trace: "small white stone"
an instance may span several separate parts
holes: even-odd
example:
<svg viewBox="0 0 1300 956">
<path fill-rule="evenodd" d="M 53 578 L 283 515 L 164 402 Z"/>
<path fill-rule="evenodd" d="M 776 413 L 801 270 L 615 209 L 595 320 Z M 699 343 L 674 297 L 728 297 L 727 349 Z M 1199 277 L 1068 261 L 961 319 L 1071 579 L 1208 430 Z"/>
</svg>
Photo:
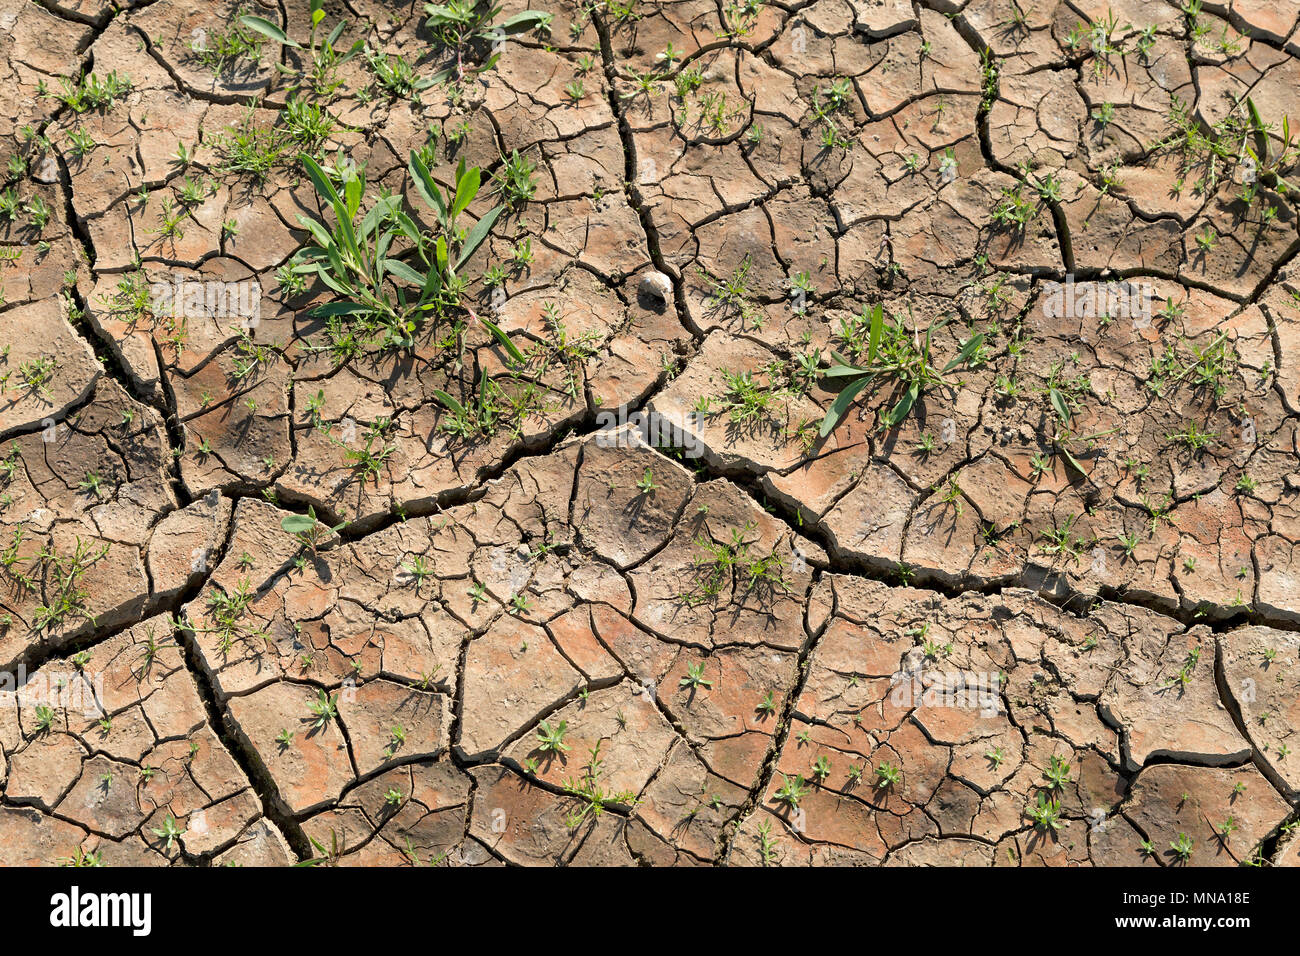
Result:
<svg viewBox="0 0 1300 956">
<path fill-rule="evenodd" d="M 667 303 L 672 295 L 672 283 L 668 276 L 659 272 L 650 272 L 641 279 L 638 289 L 640 293 Z"/>
</svg>

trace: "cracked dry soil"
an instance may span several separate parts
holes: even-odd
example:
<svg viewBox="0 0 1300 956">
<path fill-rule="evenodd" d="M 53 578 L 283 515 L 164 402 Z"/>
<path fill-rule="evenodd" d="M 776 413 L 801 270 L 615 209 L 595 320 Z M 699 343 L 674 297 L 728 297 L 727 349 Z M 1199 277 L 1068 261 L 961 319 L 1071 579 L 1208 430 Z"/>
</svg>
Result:
<svg viewBox="0 0 1300 956">
<path fill-rule="evenodd" d="M 0 290 L 0 864 L 283 865 L 311 859 L 362 865 L 1295 865 L 1300 859 L 1300 475 L 1300 245 L 1289 116 L 1300 118 L 1300 2 L 1209 0 L 1196 12 L 1165 1 L 823 0 L 796 2 L 546 0 L 544 28 L 466 43 L 462 61 L 431 32 L 422 3 L 328 2 L 315 32 L 308 0 L 231 5 L 184 0 L 0 0 Z M 397 342 L 316 308 L 343 298 L 321 276 L 292 272 L 292 257 L 338 219 L 304 170 L 303 150 L 337 176 L 365 169 L 357 219 L 390 199 L 424 236 L 440 227 L 407 167 L 416 150 L 440 189 L 454 189 L 461 161 L 484 177 L 461 226 L 490 222 L 453 295 Z M 817 429 L 835 397 L 831 354 L 867 364 L 877 302 L 891 347 L 955 366 L 894 422 L 903 380 L 883 374 L 826 438 Z M 1085 292 L 1123 279 L 1139 298 L 1097 304 Z M 246 13 L 284 27 L 290 46 L 242 26 Z M 242 312 L 210 290 L 254 291 Z M 332 64 L 325 36 L 346 20 Z M 507 0 L 498 23 L 528 6 Z"/>
</svg>

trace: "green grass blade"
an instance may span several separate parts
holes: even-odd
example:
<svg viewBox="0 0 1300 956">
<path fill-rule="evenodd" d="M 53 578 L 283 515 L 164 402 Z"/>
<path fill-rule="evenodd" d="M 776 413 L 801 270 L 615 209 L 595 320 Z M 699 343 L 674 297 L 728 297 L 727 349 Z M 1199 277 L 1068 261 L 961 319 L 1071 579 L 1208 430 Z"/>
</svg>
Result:
<svg viewBox="0 0 1300 956">
<path fill-rule="evenodd" d="M 896 427 L 908 414 L 918 398 L 920 391 L 920 384 L 914 382 L 907 389 L 897 404 L 883 419 L 884 423 L 889 427 Z"/>
<path fill-rule="evenodd" d="M 369 311 L 369 307 L 356 302 L 344 301 L 326 303 L 309 310 L 308 315 L 315 318 L 353 314 Z"/>
<path fill-rule="evenodd" d="M 301 49 L 300 45 L 287 36 L 278 26 L 261 17 L 250 15 L 240 16 L 240 21 L 242 25 L 286 46 L 297 49 Z"/>
<path fill-rule="evenodd" d="M 422 288 L 426 281 L 426 276 L 421 274 L 404 262 L 390 258 L 383 260 L 384 267 L 389 273 Z"/>
<path fill-rule="evenodd" d="M 841 421 L 856 398 L 872 381 L 875 375 L 865 375 L 855 381 L 848 383 L 832 403 L 819 429 L 819 438 L 828 437 Z"/>
<path fill-rule="evenodd" d="M 1070 410 L 1067 402 L 1063 394 L 1057 388 L 1051 388 L 1049 392 L 1051 403 L 1064 424 L 1068 426 L 1071 420 Z"/>
<path fill-rule="evenodd" d="M 415 151 L 410 151 L 409 172 L 418 193 L 427 206 L 437 214 L 440 224 L 445 227 L 448 221 L 447 208 L 437 185 L 426 166 Z"/>
<path fill-rule="evenodd" d="M 458 176 L 456 187 L 456 193 L 451 211 L 451 217 L 453 221 L 468 207 L 479 191 L 481 180 L 481 174 L 478 167 L 474 167 L 467 170 L 462 176 Z"/>
<path fill-rule="evenodd" d="M 526 360 L 523 354 L 504 331 L 488 319 L 480 318 L 479 320 L 488 330 L 513 360 L 520 364 L 524 364 Z"/>
<path fill-rule="evenodd" d="M 463 405 L 456 399 L 445 391 L 439 390 L 433 390 L 432 395 L 450 411 L 462 416 L 466 416 L 466 411 Z"/>
<path fill-rule="evenodd" d="M 978 333 L 969 339 L 963 346 L 959 355 L 947 364 L 943 370 L 945 374 L 950 371 L 969 360 L 981 346 L 984 340 L 984 333 Z"/>
<path fill-rule="evenodd" d="M 499 206 L 492 209 L 480 219 L 469 233 L 458 257 L 455 267 L 457 271 L 465 264 L 484 241 L 499 215 L 503 211 L 503 207 Z"/>
<path fill-rule="evenodd" d="M 883 332 L 883 307 L 880 303 L 873 308 L 870 330 L 868 358 L 869 363 L 874 362 L 878 353 L 878 348 Z"/>
</svg>

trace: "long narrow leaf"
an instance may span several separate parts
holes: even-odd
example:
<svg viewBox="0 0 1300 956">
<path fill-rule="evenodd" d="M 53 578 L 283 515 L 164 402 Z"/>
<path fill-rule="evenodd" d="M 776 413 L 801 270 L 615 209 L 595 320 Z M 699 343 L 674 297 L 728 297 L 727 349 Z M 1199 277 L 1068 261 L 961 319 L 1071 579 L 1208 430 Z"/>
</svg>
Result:
<svg viewBox="0 0 1300 956">
<path fill-rule="evenodd" d="M 874 362 L 877 356 L 879 344 L 883 333 L 883 307 L 880 303 L 873 308 L 870 328 L 868 362 Z"/>
<path fill-rule="evenodd" d="M 446 225 L 447 219 L 447 207 L 443 200 L 438 187 L 427 167 L 414 150 L 410 152 L 409 170 L 414 184 L 419 195 L 429 208 L 437 213 L 440 224 Z"/>
<path fill-rule="evenodd" d="M 245 15 L 240 17 L 241 24 L 277 42 L 295 49 L 301 49 L 300 45 L 289 37 L 276 25 L 261 17 L 250 15 Z"/>
<path fill-rule="evenodd" d="M 484 241 L 499 215 L 503 211 L 503 207 L 499 206 L 492 209 L 480 219 L 469 233 L 455 265 L 457 272 L 465 264 Z"/>
<path fill-rule="evenodd" d="M 1051 403 L 1064 424 L 1069 425 L 1071 418 L 1070 410 L 1068 404 L 1063 394 L 1057 388 L 1050 388 L 1050 397 Z"/>
<path fill-rule="evenodd" d="M 984 340 L 984 333 L 977 333 L 968 340 L 963 346 L 959 355 L 946 365 L 942 372 L 946 373 L 949 372 L 970 359 L 980 347 Z"/>
<path fill-rule="evenodd" d="M 435 242 L 435 266 L 440 273 L 447 273 L 449 269 L 448 260 L 447 244 L 445 237 L 439 236 Z"/>
<path fill-rule="evenodd" d="M 333 316 L 353 314 L 369 311 L 369 307 L 350 301 L 339 301 L 322 304 L 308 311 L 310 316 L 319 318 Z"/>
<path fill-rule="evenodd" d="M 344 196 L 349 219 L 354 218 L 358 210 L 362 193 L 364 187 L 360 178 L 349 178 L 344 185 Z"/>
<path fill-rule="evenodd" d="M 828 436 L 840 422 L 856 398 L 870 383 L 875 375 L 866 375 L 856 381 L 848 383 L 832 403 L 819 429 L 819 437 L 824 438 Z"/>
<path fill-rule="evenodd" d="M 498 28 L 504 35 L 511 36 L 530 31 L 540 26 L 549 24 L 553 18 L 553 14 L 545 12 L 532 10 L 525 10 L 507 19 Z"/>
<path fill-rule="evenodd" d="M 1269 151 L 1269 144 L 1268 135 L 1261 117 L 1252 98 L 1246 97 L 1252 136 L 1258 161 L 1261 165 L 1266 162 Z"/>
<path fill-rule="evenodd" d="M 299 154 L 299 159 L 312 181 L 319 195 L 327 199 L 334 210 L 337 220 L 337 237 L 347 253 L 359 261 L 361 257 L 348 208 L 339 195 L 326 173 L 313 158 L 304 152 Z"/>
<path fill-rule="evenodd" d="M 333 245 L 333 238 L 327 230 L 317 221 L 301 215 L 299 215 L 298 220 L 303 227 L 309 231 L 320 247 L 325 250 Z"/>
<path fill-rule="evenodd" d="M 441 290 L 442 286 L 442 276 L 436 264 L 429 268 L 421 290 L 421 301 L 426 301 L 437 296 Z"/>
<path fill-rule="evenodd" d="M 405 212 L 398 210 L 394 214 L 394 221 L 398 228 L 405 237 L 418 247 L 421 242 L 419 231 L 414 222 Z"/>
<path fill-rule="evenodd" d="M 379 200 L 363 219 L 360 227 L 359 236 L 366 240 L 379 224 L 393 214 L 394 209 L 401 200 L 401 196 L 392 196 Z"/>
<path fill-rule="evenodd" d="M 478 319 L 488 330 L 511 357 L 515 361 L 520 364 L 524 364 L 526 360 L 523 354 L 504 331 L 489 320 L 482 318 Z"/>
<path fill-rule="evenodd" d="M 311 156 L 304 152 L 299 154 L 298 158 L 312 181 L 319 195 L 323 198 L 333 207 L 337 209 L 343 207 L 339 194 L 321 167 Z"/>
<path fill-rule="evenodd" d="M 454 201 L 451 211 L 451 217 L 453 221 L 468 207 L 479 191 L 481 180 L 481 174 L 478 167 L 473 167 L 466 171 L 463 176 L 458 176 Z"/>
<path fill-rule="evenodd" d="M 451 411 L 459 415 L 465 415 L 466 411 L 463 405 L 451 395 L 444 391 L 438 390 L 433 390 L 432 394 L 438 401 Z"/>
<path fill-rule="evenodd" d="M 421 287 L 425 284 L 426 276 L 422 275 L 404 262 L 394 259 L 384 259 L 383 263 L 388 272 L 404 280 Z"/>
<path fill-rule="evenodd" d="M 1087 478 L 1088 474 L 1084 469 L 1079 461 L 1062 445 L 1057 445 L 1055 449 L 1061 453 L 1067 465 L 1083 477 Z"/>
<path fill-rule="evenodd" d="M 825 378 L 840 378 L 860 376 L 867 373 L 867 369 L 848 365 L 837 365 L 831 367 L 823 373 Z"/>
<path fill-rule="evenodd" d="M 920 384 L 914 382 L 907 389 L 895 407 L 883 419 L 886 425 L 891 428 L 897 426 L 906 416 L 919 396 Z"/>
</svg>

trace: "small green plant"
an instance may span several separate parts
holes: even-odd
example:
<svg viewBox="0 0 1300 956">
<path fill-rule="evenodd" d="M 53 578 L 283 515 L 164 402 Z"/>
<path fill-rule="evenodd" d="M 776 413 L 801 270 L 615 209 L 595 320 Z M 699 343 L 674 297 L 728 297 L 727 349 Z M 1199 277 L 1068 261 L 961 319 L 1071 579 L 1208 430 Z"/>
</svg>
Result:
<svg viewBox="0 0 1300 956">
<path fill-rule="evenodd" d="M 423 555 L 415 555 L 409 562 L 402 564 L 401 568 L 415 580 L 417 589 L 422 585 L 425 579 L 434 573 L 432 566 Z"/>
<path fill-rule="evenodd" d="M 1039 207 L 1031 198 L 1026 198 L 1027 182 L 1021 181 L 1014 186 L 1005 188 L 991 214 L 992 222 L 1000 228 L 1018 234 L 1022 234 L 1030 222 L 1036 217 Z"/>
<path fill-rule="evenodd" d="M 571 829 L 577 827 L 587 816 L 598 817 L 612 804 L 632 807 L 637 804 L 636 794 L 630 790 L 608 792 L 601 787 L 600 780 L 603 760 L 599 754 L 604 741 L 598 741 L 589 751 L 589 758 L 580 778 L 566 779 L 563 784 L 564 792 L 580 801 L 577 809 L 566 816 L 566 825 Z"/>
<path fill-rule="evenodd" d="M 33 196 L 31 200 L 26 204 L 25 209 L 29 217 L 29 223 L 36 232 L 42 231 L 50 221 L 53 211 L 41 196 Z"/>
<path fill-rule="evenodd" d="M 35 708 L 36 728 L 37 733 L 47 732 L 51 729 L 55 716 L 53 709 L 46 705 L 37 705 Z"/>
<path fill-rule="evenodd" d="M 330 721 L 336 719 L 338 715 L 337 705 L 338 701 L 338 694 L 330 695 L 323 689 L 319 689 L 317 699 L 308 703 L 308 709 L 312 716 L 310 723 L 313 730 L 318 731 L 324 729 Z"/>
<path fill-rule="evenodd" d="M 101 489 L 102 479 L 97 471 L 87 471 L 84 478 L 79 485 L 79 489 L 84 493 L 92 495 L 98 499 L 101 495 Z"/>
<path fill-rule="evenodd" d="M 864 310 L 863 317 L 870 323 L 865 362 L 859 365 L 838 353 L 833 353 L 836 363 L 825 373 L 833 387 L 844 381 L 820 426 L 819 437 L 826 438 L 843 419 L 854 400 L 869 387 L 882 382 L 895 382 L 903 391 L 894 408 L 881 417 L 882 426 L 895 427 L 902 421 L 925 390 L 932 387 L 949 385 L 946 375 L 976 355 L 984 340 L 983 332 L 973 335 L 963 345 L 959 354 L 940 371 L 932 365 L 931 336 L 943 323 L 926 330 L 923 337 L 917 329 L 909 335 L 903 324 L 885 320 L 883 307 L 877 303 L 868 313 Z"/>
<path fill-rule="evenodd" d="M 34 584 L 37 574 L 44 574 L 46 602 L 35 609 L 32 619 L 34 631 L 59 628 L 74 618 L 94 622 L 86 603 L 89 593 L 80 583 L 86 572 L 106 556 L 111 548 L 108 543 L 96 548 L 77 537 L 72 554 L 60 554 L 51 546 L 46 546 L 32 560 L 32 569 L 27 579 Z"/>
<path fill-rule="evenodd" d="M 697 606 L 718 597 L 729 587 L 740 590 L 739 598 L 754 594 L 766 598 L 789 591 L 791 586 L 785 575 L 785 559 L 776 553 L 759 554 L 754 552 L 753 543 L 746 538 L 755 526 L 748 522 L 744 528 L 732 529 L 729 541 L 722 544 L 700 534 L 694 544 L 701 550 L 693 559 L 693 585 L 679 594 L 679 598 L 686 606 Z"/>
<path fill-rule="evenodd" d="M 1048 799 L 1044 793 L 1040 792 L 1036 804 L 1030 804 L 1026 809 L 1026 814 L 1038 829 L 1047 832 L 1056 832 L 1061 828 L 1062 824 L 1060 817 L 1061 804 L 1059 799 L 1055 798 Z"/>
<path fill-rule="evenodd" d="M 450 0 L 445 4 L 426 3 L 424 10 L 427 15 L 425 24 L 443 46 L 455 52 L 455 66 L 441 72 L 434 79 L 449 79 L 458 84 L 469 73 L 481 73 L 494 66 L 500 54 L 494 52 L 481 66 L 472 67 L 467 64 L 467 58 L 476 48 L 483 48 L 505 38 L 535 31 L 542 33 L 548 32 L 554 14 L 533 10 L 525 10 L 513 15 L 498 25 L 493 22 L 502 8 L 484 0 Z"/>
<path fill-rule="evenodd" d="M 75 82 L 67 77 L 60 77 L 62 92 L 49 94 L 77 113 L 83 113 L 93 110 L 105 110 L 113 106 L 116 101 L 126 96 L 132 90 L 132 82 L 128 75 L 119 75 L 115 70 L 102 77 L 95 73 L 84 75 Z"/>
<path fill-rule="evenodd" d="M 1177 673 L 1163 682 L 1163 687 L 1186 687 L 1191 681 L 1201 655 L 1201 650 L 1200 646 L 1194 646 L 1188 652 Z"/>
<path fill-rule="evenodd" d="M 564 743 L 564 737 L 567 731 L 567 721 L 561 721 L 553 728 L 548 721 L 543 720 L 539 724 L 539 728 L 536 735 L 538 742 L 536 749 L 544 754 L 559 755 L 569 751 L 569 746 Z"/>
<path fill-rule="evenodd" d="M 235 21 L 227 25 L 224 29 L 208 31 L 192 40 L 189 49 L 191 54 L 196 61 L 218 75 L 235 72 L 241 66 L 255 68 L 260 61 L 263 38 L 239 20 L 248 13 L 246 6 L 237 9 Z"/>
<path fill-rule="evenodd" d="M 78 868 L 96 868 L 103 867 L 103 851 L 85 851 L 80 846 L 75 849 L 70 857 L 60 863 L 60 866 Z"/>
<path fill-rule="evenodd" d="M 321 543 L 331 535 L 340 531 L 348 523 L 344 522 L 332 527 L 318 520 L 313 506 L 309 506 L 307 515 L 294 514 L 283 517 L 280 522 L 282 530 L 292 535 L 302 547 L 316 553 Z"/>
<path fill-rule="evenodd" d="M 1139 539 L 1136 533 L 1126 534 L 1122 533 L 1117 536 L 1117 540 L 1122 547 L 1126 558 L 1132 558 L 1139 543 Z"/>
<path fill-rule="evenodd" d="M 897 784 L 901 779 L 901 766 L 890 762 L 884 762 L 877 766 L 874 772 L 876 777 L 875 786 L 879 789 L 887 789 Z"/>
<path fill-rule="evenodd" d="M 1049 767 L 1044 770 L 1044 776 L 1049 782 L 1052 790 L 1059 790 L 1071 781 L 1070 772 L 1070 765 L 1061 758 L 1055 755 L 1050 758 Z"/>
<path fill-rule="evenodd" d="M 652 468 L 646 467 L 642 477 L 635 485 L 643 496 L 652 496 L 659 487 L 654 482 Z"/>
<path fill-rule="evenodd" d="M 324 319 L 335 350 L 341 341 L 361 339 L 351 351 L 358 351 L 363 343 L 382 348 L 410 349 L 423 326 L 459 306 L 464 283 L 458 273 L 482 244 L 503 208 L 498 206 L 485 213 L 468 233 L 462 234 L 459 219 L 480 190 L 480 169 L 458 165 L 454 187 L 443 193 L 416 152 L 412 151 L 408 169 L 415 191 L 434 214 L 441 231 L 436 237 L 420 229 L 402 207 L 401 195 L 384 195 L 358 224 L 357 218 L 365 188 L 364 174 L 349 165 L 339 173 L 344 190 L 340 193 L 325 170 L 304 153 L 300 158 L 323 203 L 335 212 L 333 226 L 303 217 L 299 220 L 312 234 L 315 244 L 299 250 L 291 260 L 293 273 L 317 276 L 341 298 L 311 310 L 314 317 Z M 389 257 L 388 251 L 398 239 L 409 242 L 412 250 L 402 259 Z"/>
<path fill-rule="evenodd" d="M 800 800 L 810 791 L 802 774 L 792 777 L 783 773 L 783 785 L 776 791 L 774 796 L 777 803 L 792 811 L 798 809 Z"/>
<path fill-rule="evenodd" d="M 771 822 L 765 820 L 758 824 L 759 853 L 764 866 L 768 866 L 777 860 L 777 849 L 776 842 L 771 836 Z"/>
<path fill-rule="evenodd" d="M 1291 187 L 1282 177 L 1293 167 L 1300 152 L 1289 125 L 1289 118 L 1284 115 L 1281 121 L 1280 136 L 1282 142 L 1280 148 L 1274 146 L 1269 134 L 1275 127 L 1264 122 L 1252 97 L 1246 97 L 1247 125 L 1251 141 L 1244 144 L 1245 150 L 1254 164 L 1256 180 L 1269 188 L 1282 192 L 1289 192 Z"/>
<path fill-rule="evenodd" d="M 713 683 L 703 678 L 705 664 L 701 662 L 687 664 L 687 673 L 679 681 L 679 688 L 689 688 L 693 691 L 699 688 L 712 689 Z"/>
<path fill-rule="evenodd" d="M 12 223 L 17 220 L 21 207 L 21 201 L 18 194 L 11 187 L 0 191 L 0 216 Z"/>
<path fill-rule="evenodd" d="M 340 20 L 324 39 L 319 36 L 318 30 L 325 16 L 324 0 L 308 0 L 310 27 L 308 45 L 305 49 L 277 26 L 264 18 L 245 14 L 238 17 L 239 24 L 286 47 L 303 51 L 310 63 L 310 69 L 299 70 L 277 63 L 276 67 L 279 72 L 293 78 L 290 91 L 309 85 L 318 93 L 324 95 L 331 93 L 342 84 L 337 78 L 337 69 L 364 49 L 364 39 L 357 39 L 346 51 L 337 45 L 350 23 L 345 19 Z"/>
<path fill-rule="evenodd" d="M 1218 437 L 1216 432 L 1203 431 L 1193 422 L 1187 422 L 1181 431 L 1171 432 L 1166 435 L 1166 440 L 1182 444 L 1194 453 L 1198 453 L 1211 444 Z"/>
<path fill-rule="evenodd" d="M 152 832 L 159 838 L 165 840 L 165 850 L 169 852 L 173 847 L 176 840 L 186 832 L 184 828 L 180 827 L 171 813 L 167 813 L 162 828 L 151 828 Z"/>
<path fill-rule="evenodd" d="M 508 157 L 502 155 L 500 167 L 492 178 L 503 203 L 510 208 L 516 208 L 533 199 L 536 191 L 536 182 L 534 178 L 536 164 L 515 149 Z"/>
</svg>

